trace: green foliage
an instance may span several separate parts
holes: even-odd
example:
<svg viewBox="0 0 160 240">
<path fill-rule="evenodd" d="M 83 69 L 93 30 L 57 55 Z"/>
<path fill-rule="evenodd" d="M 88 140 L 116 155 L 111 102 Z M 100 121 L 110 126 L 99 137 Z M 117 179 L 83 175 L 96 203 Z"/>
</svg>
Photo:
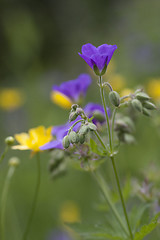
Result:
<svg viewBox="0 0 160 240">
<path fill-rule="evenodd" d="M 140 240 L 144 239 L 144 237 L 148 235 L 150 233 L 157 227 L 160 222 L 159 223 L 160 211 L 159 213 L 155 215 L 155 216 L 151 221 L 150 223 L 141 227 L 140 231 L 136 232 L 134 239 L 135 240 Z"/>
<path fill-rule="evenodd" d="M 100 156 L 106 156 L 106 153 L 103 148 L 102 148 L 98 145 L 97 144 L 94 140 L 90 138 L 90 148 L 92 152 L 98 154 Z"/>
</svg>

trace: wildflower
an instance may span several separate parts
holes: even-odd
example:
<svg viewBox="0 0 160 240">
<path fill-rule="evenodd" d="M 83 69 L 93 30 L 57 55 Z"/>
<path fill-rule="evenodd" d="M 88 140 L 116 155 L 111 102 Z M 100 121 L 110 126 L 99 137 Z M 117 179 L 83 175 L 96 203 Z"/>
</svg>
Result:
<svg viewBox="0 0 160 240">
<path fill-rule="evenodd" d="M 96 48 L 96 47 L 89 43 L 88 43 L 82 46 L 82 55 L 80 52 L 79 54 L 86 62 L 91 68 L 95 70 L 95 67 L 101 76 L 102 75 L 103 75 L 106 69 L 105 69 L 108 65 L 111 59 L 114 52 L 117 48 L 117 46 L 115 45 L 110 45 L 104 44 Z M 97 72 L 96 74 L 98 75 Z"/>
<path fill-rule="evenodd" d="M 24 97 L 23 93 L 19 90 L 15 88 L 5 88 L 0 90 L 0 108 L 7 111 L 13 111 L 21 107 L 24 103 Z"/>
<path fill-rule="evenodd" d="M 100 123 L 100 124 L 104 123 L 105 119 L 105 113 L 102 105 L 94 103 L 89 103 L 84 107 L 84 111 L 86 115 L 90 118 L 90 117 L 94 116 L 94 119 L 92 120 L 94 124 Z M 110 110 L 111 109 L 107 108 L 107 112 L 109 117 L 110 117 Z"/>
<path fill-rule="evenodd" d="M 150 96 L 154 99 L 156 100 L 160 100 L 160 78 L 158 79 L 152 79 L 148 84 L 147 90 L 149 91 L 147 91 Z"/>
<path fill-rule="evenodd" d="M 88 88 L 91 83 L 91 79 L 89 75 L 87 74 L 81 74 L 77 79 L 71 80 L 63 83 L 59 86 L 55 85 L 53 86 L 53 90 L 51 94 L 51 98 L 53 102 L 62 107 L 65 108 L 69 109 L 73 103 L 79 103 L 81 100 L 86 94 Z"/>
<path fill-rule="evenodd" d="M 40 151 L 40 146 L 41 146 L 50 141 L 51 141 L 52 137 L 51 131 L 52 129 L 52 127 L 50 127 L 46 129 L 42 126 L 38 126 L 40 127 L 30 129 L 29 132 L 30 133 L 23 133 L 17 134 L 15 135 L 15 139 L 21 144 L 19 145 L 13 146 L 12 149 L 24 150 L 28 150 L 29 149 L 33 151 L 33 152 L 37 152 Z"/>
<path fill-rule="evenodd" d="M 79 222 L 80 220 L 80 214 L 79 209 L 76 203 L 72 201 L 66 201 L 68 202 L 64 202 L 61 207 L 60 212 L 60 217 L 61 221 L 65 223 L 65 222 L 70 223 Z"/>
</svg>

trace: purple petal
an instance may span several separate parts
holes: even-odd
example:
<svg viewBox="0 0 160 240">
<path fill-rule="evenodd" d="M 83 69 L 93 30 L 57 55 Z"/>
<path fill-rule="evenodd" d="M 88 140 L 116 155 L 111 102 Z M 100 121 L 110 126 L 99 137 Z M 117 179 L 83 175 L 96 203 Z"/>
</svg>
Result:
<svg viewBox="0 0 160 240">
<path fill-rule="evenodd" d="M 104 55 L 95 54 L 97 55 L 93 55 L 92 58 L 91 57 L 93 63 L 95 63 L 95 64 L 101 72 L 101 70 L 102 70 L 107 62 L 107 60 L 108 56 Z"/>
<path fill-rule="evenodd" d="M 99 54 L 108 56 L 107 62 L 107 66 L 108 65 L 112 57 L 114 52 L 117 48 L 117 46 L 115 45 L 110 45 L 104 44 L 100 46 L 99 45 L 98 50 Z"/>
<path fill-rule="evenodd" d="M 87 64 L 93 69 L 93 65 L 94 65 L 90 58 L 91 57 L 86 56 L 86 55 L 78 53 L 79 55 L 80 56 L 84 59 Z"/>
<path fill-rule="evenodd" d="M 65 149 L 63 147 L 62 140 L 56 140 L 52 141 L 40 147 L 40 150 L 47 150 L 55 148 L 58 149 Z"/>
<path fill-rule="evenodd" d="M 91 57 L 92 55 L 97 53 L 97 48 L 91 44 L 89 43 L 88 43 L 82 46 L 82 54 L 86 56 Z"/>
</svg>

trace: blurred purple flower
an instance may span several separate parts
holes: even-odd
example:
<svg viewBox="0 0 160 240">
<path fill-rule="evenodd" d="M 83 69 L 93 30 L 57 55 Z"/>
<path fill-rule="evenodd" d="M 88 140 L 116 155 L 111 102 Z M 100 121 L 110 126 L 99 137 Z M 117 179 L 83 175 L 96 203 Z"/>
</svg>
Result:
<svg viewBox="0 0 160 240">
<path fill-rule="evenodd" d="M 101 124 L 105 122 L 105 113 L 102 105 L 94 103 L 89 103 L 84 107 L 84 111 L 89 118 L 93 116 L 94 116 L 94 119 L 92 120 L 94 124 L 100 123 Z M 110 115 L 110 110 L 111 109 L 107 108 L 108 117 L 110 117 L 111 113 Z"/>
<path fill-rule="evenodd" d="M 117 48 L 117 46 L 116 45 L 112 45 L 104 44 L 96 48 L 96 47 L 89 43 L 88 43 L 82 46 L 82 54 L 80 53 L 78 53 L 86 62 L 93 70 L 95 64 L 96 66 L 100 72 L 104 69 L 104 67 L 108 65 L 111 59 L 114 52 Z"/>
<path fill-rule="evenodd" d="M 54 232 L 53 232 L 48 240 L 73 240 L 68 234 L 67 232 L 63 231 L 56 231 Z"/>
<path fill-rule="evenodd" d="M 91 83 L 91 77 L 87 74 L 82 74 L 76 79 L 65 82 L 63 82 L 60 86 L 54 85 L 52 89 L 51 97 L 53 101 L 62 107 L 66 108 L 70 108 L 73 103 L 79 103 L 84 96 L 86 95 L 87 90 Z"/>
</svg>

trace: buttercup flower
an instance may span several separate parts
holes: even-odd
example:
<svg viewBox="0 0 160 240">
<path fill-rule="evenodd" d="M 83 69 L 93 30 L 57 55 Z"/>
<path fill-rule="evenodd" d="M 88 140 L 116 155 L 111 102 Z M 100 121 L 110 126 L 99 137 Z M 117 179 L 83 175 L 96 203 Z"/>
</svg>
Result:
<svg viewBox="0 0 160 240">
<path fill-rule="evenodd" d="M 103 76 L 102 72 L 106 72 L 104 70 L 108 65 L 111 59 L 114 52 L 117 48 L 117 46 L 116 45 L 112 45 L 104 44 L 96 48 L 96 47 L 89 43 L 88 43 L 82 46 L 82 54 L 80 53 L 78 53 L 86 62 L 91 68 L 95 70 L 95 66 L 98 70 L 100 75 L 102 74 Z"/>
<path fill-rule="evenodd" d="M 50 141 L 51 141 L 52 137 L 51 130 L 52 132 L 52 127 L 50 127 L 46 129 L 42 126 L 38 126 L 40 127 L 30 129 L 29 132 L 30 133 L 23 133 L 17 134 L 15 135 L 15 139 L 21 144 L 19 145 L 13 146 L 12 149 L 24 150 L 28 150 L 29 149 L 33 151 L 33 152 L 37 152 L 40 151 L 40 146 L 41 146 Z"/>
<path fill-rule="evenodd" d="M 82 74 L 76 79 L 72 80 L 62 83 L 60 86 L 54 85 L 52 90 L 53 90 L 51 94 L 51 98 L 53 102 L 62 107 L 65 108 L 69 109 L 70 108 L 72 104 L 80 102 L 82 97 L 84 97 L 86 94 L 87 90 L 91 83 L 91 79 L 89 75 L 87 74 Z"/>
</svg>

